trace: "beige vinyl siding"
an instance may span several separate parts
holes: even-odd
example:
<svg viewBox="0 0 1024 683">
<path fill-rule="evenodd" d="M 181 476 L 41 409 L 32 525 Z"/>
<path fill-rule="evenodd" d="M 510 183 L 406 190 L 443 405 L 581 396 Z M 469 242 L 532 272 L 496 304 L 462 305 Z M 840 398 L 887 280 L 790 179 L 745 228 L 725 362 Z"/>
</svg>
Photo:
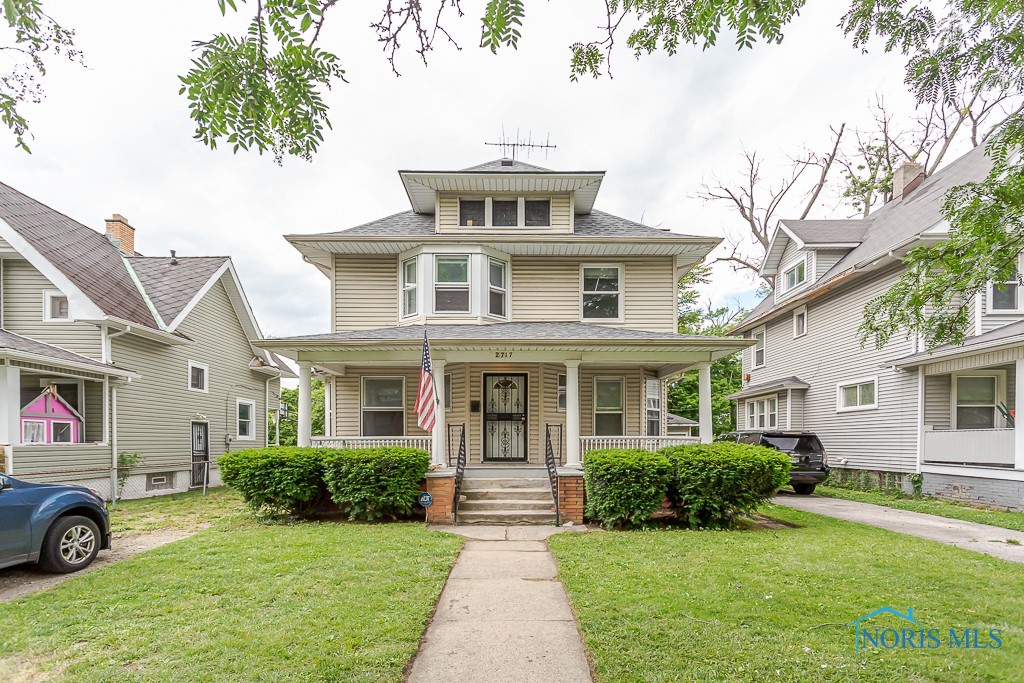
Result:
<svg viewBox="0 0 1024 683">
<path fill-rule="evenodd" d="M 82 355 L 97 360 L 102 360 L 102 337 L 98 327 L 84 322 L 43 322 L 44 292 L 58 290 L 42 273 L 25 260 L 3 259 L 2 307 L 3 325 L 8 331 L 23 335 Z"/>
<path fill-rule="evenodd" d="M 898 334 L 882 349 L 860 344 L 857 333 L 866 303 L 884 292 L 898 278 L 899 270 L 892 269 L 854 287 L 841 289 L 808 304 L 808 328 L 805 336 L 793 340 L 791 313 L 782 313 L 767 324 L 765 366 L 752 370 L 752 349 L 743 352 L 743 369 L 751 378 L 749 384 L 754 385 L 794 376 L 811 385 L 804 397 L 803 428 L 818 433 L 826 449 L 838 461 L 846 458 L 848 467 L 896 471 L 913 471 L 916 465 L 918 380 L 916 373 L 897 371 L 891 368 L 893 360 L 913 353 L 913 342 Z M 836 407 L 837 385 L 859 379 L 878 376 L 878 409 L 838 413 Z"/>
<path fill-rule="evenodd" d="M 361 404 L 360 396 L 362 377 L 366 376 L 381 377 L 405 377 L 405 436 L 429 436 L 429 433 L 419 428 L 414 410 L 420 371 L 419 367 L 405 367 L 382 366 L 378 367 L 349 367 L 345 375 L 335 378 L 335 436 L 361 436 L 360 413 Z"/>
<path fill-rule="evenodd" d="M 167 346 L 128 335 L 119 336 L 111 340 L 114 362 L 139 372 L 142 377 L 117 391 L 118 451 L 143 452 L 146 465 L 189 462 L 191 455 L 191 421 L 208 420 L 211 461 L 226 451 L 225 436 L 236 437 L 236 401 L 241 398 L 255 402 L 254 440 L 234 440 L 229 448 L 236 450 L 263 446 L 266 438 L 266 411 L 265 400 L 268 376 L 248 369 L 253 353 L 222 283 L 217 283 L 194 308 L 178 329 L 193 342 L 180 346 Z M 188 364 L 189 360 L 209 365 L 208 393 L 188 390 Z"/>
<path fill-rule="evenodd" d="M 397 256 L 355 255 L 334 255 L 334 328 L 339 331 L 385 327 L 396 325 L 398 317 L 398 269 Z"/>
<path fill-rule="evenodd" d="M 522 193 L 513 195 L 492 195 L 499 199 L 511 199 L 521 196 L 540 199 L 551 198 L 551 225 L 546 229 L 533 227 L 521 229 L 534 234 L 538 232 L 563 233 L 572 232 L 574 223 L 570 193 L 553 194 L 549 193 Z M 452 233 L 466 233 L 479 232 L 482 226 L 465 227 L 459 225 L 459 194 L 449 193 L 438 193 L 438 207 L 437 222 L 439 232 Z M 468 199 L 482 199 L 485 195 L 467 194 L 462 196 Z M 518 228 L 509 227 L 493 229 L 502 231 L 513 231 Z"/>
<path fill-rule="evenodd" d="M 597 260 L 560 257 L 514 257 L 512 261 L 512 301 L 513 321 L 579 321 L 581 301 L 581 265 L 624 265 L 624 293 L 625 311 L 624 322 L 602 324 L 654 331 L 676 331 L 676 285 L 673 259 L 668 257 L 626 258 Z"/>
<path fill-rule="evenodd" d="M 596 378 L 614 378 L 621 377 L 625 379 L 625 435 L 643 435 L 642 414 L 645 403 L 643 395 L 644 387 L 644 371 L 642 367 L 596 367 L 580 366 L 580 423 L 581 435 L 585 436 L 594 435 L 594 391 Z"/>
</svg>

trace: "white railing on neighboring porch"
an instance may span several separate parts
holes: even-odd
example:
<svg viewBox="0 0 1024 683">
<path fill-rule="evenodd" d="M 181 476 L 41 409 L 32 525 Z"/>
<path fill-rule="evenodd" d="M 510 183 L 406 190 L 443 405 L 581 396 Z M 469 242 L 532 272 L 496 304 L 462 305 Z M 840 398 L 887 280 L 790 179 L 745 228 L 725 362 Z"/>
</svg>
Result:
<svg viewBox="0 0 1024 683">
<path fill-rule="evenodd" d="M 1015 429 L 948 430 L 924 432 L 924 462 L 998 466 L 1013 466 L 1015 461 L 1014 446 L 1014 437 Z"/>
<path fill-rule="evenodd" d="M 343 449 L 351 449 L 390 446 L 400 446 L 416 448 L 431 452 L 432 440 L 430 436 L 418 436 L 414 437 L 311 437 L 312 445 L 316 447 Z"/>
<path fill-rule="evenodd" d="M 613 448 L 618 449 L 632 449 L 645 450 L 653 452 L 665 447 L 688 444 L 696 444 L 700 442 L 699 437 L 680 436 L 643 437 L 639 436 L 581 436 L 580 440 L 581 446 L 580 452 L 585 455 L 588 451 L 593 450 Z"/>
</svg>

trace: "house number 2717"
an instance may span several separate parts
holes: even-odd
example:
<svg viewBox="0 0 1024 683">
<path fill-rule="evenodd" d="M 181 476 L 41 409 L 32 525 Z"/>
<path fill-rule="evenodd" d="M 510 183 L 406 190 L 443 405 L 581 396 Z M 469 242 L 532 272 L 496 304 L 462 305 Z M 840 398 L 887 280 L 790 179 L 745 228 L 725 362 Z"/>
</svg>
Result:
<svg viewBox="0 0 1024 683">
<path fill-rule="evenodd" d="M 495 358 L 504 359 L 513 358 L 513 351 L 495 351 Z"/>
</svg>

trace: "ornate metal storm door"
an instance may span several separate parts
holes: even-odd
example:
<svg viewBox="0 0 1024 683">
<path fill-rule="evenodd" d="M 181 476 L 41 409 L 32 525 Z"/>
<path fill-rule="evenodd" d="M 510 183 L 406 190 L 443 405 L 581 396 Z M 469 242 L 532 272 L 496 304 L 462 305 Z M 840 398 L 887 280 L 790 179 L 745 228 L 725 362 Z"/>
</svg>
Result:
<svg viewBox="0 0 1024 683">
<path fill-rule="evenodd" d="M 527 374 L 484 374 L 484 460 L 502 462 L 527 461 L 527 404 L 528 400 L 527 383 Z"/>
</svg>

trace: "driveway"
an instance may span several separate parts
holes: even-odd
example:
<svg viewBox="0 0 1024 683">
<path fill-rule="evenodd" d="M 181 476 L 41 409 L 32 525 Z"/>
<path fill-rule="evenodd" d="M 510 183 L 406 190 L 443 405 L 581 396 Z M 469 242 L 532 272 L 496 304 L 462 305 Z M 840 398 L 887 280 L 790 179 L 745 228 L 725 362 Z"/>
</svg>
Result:
<svg viewBox="0 0 1024 683">
<path fill-rule="evenodd" d="M 1024 563 L 1024 532 L 938 516 L 858 502 L 819 496 L 803 496 L 780 494 L 773 499 L 774 503 L 800 510 L 886 529 L 989 555 L 1013 562 Z"/>
</svg>

